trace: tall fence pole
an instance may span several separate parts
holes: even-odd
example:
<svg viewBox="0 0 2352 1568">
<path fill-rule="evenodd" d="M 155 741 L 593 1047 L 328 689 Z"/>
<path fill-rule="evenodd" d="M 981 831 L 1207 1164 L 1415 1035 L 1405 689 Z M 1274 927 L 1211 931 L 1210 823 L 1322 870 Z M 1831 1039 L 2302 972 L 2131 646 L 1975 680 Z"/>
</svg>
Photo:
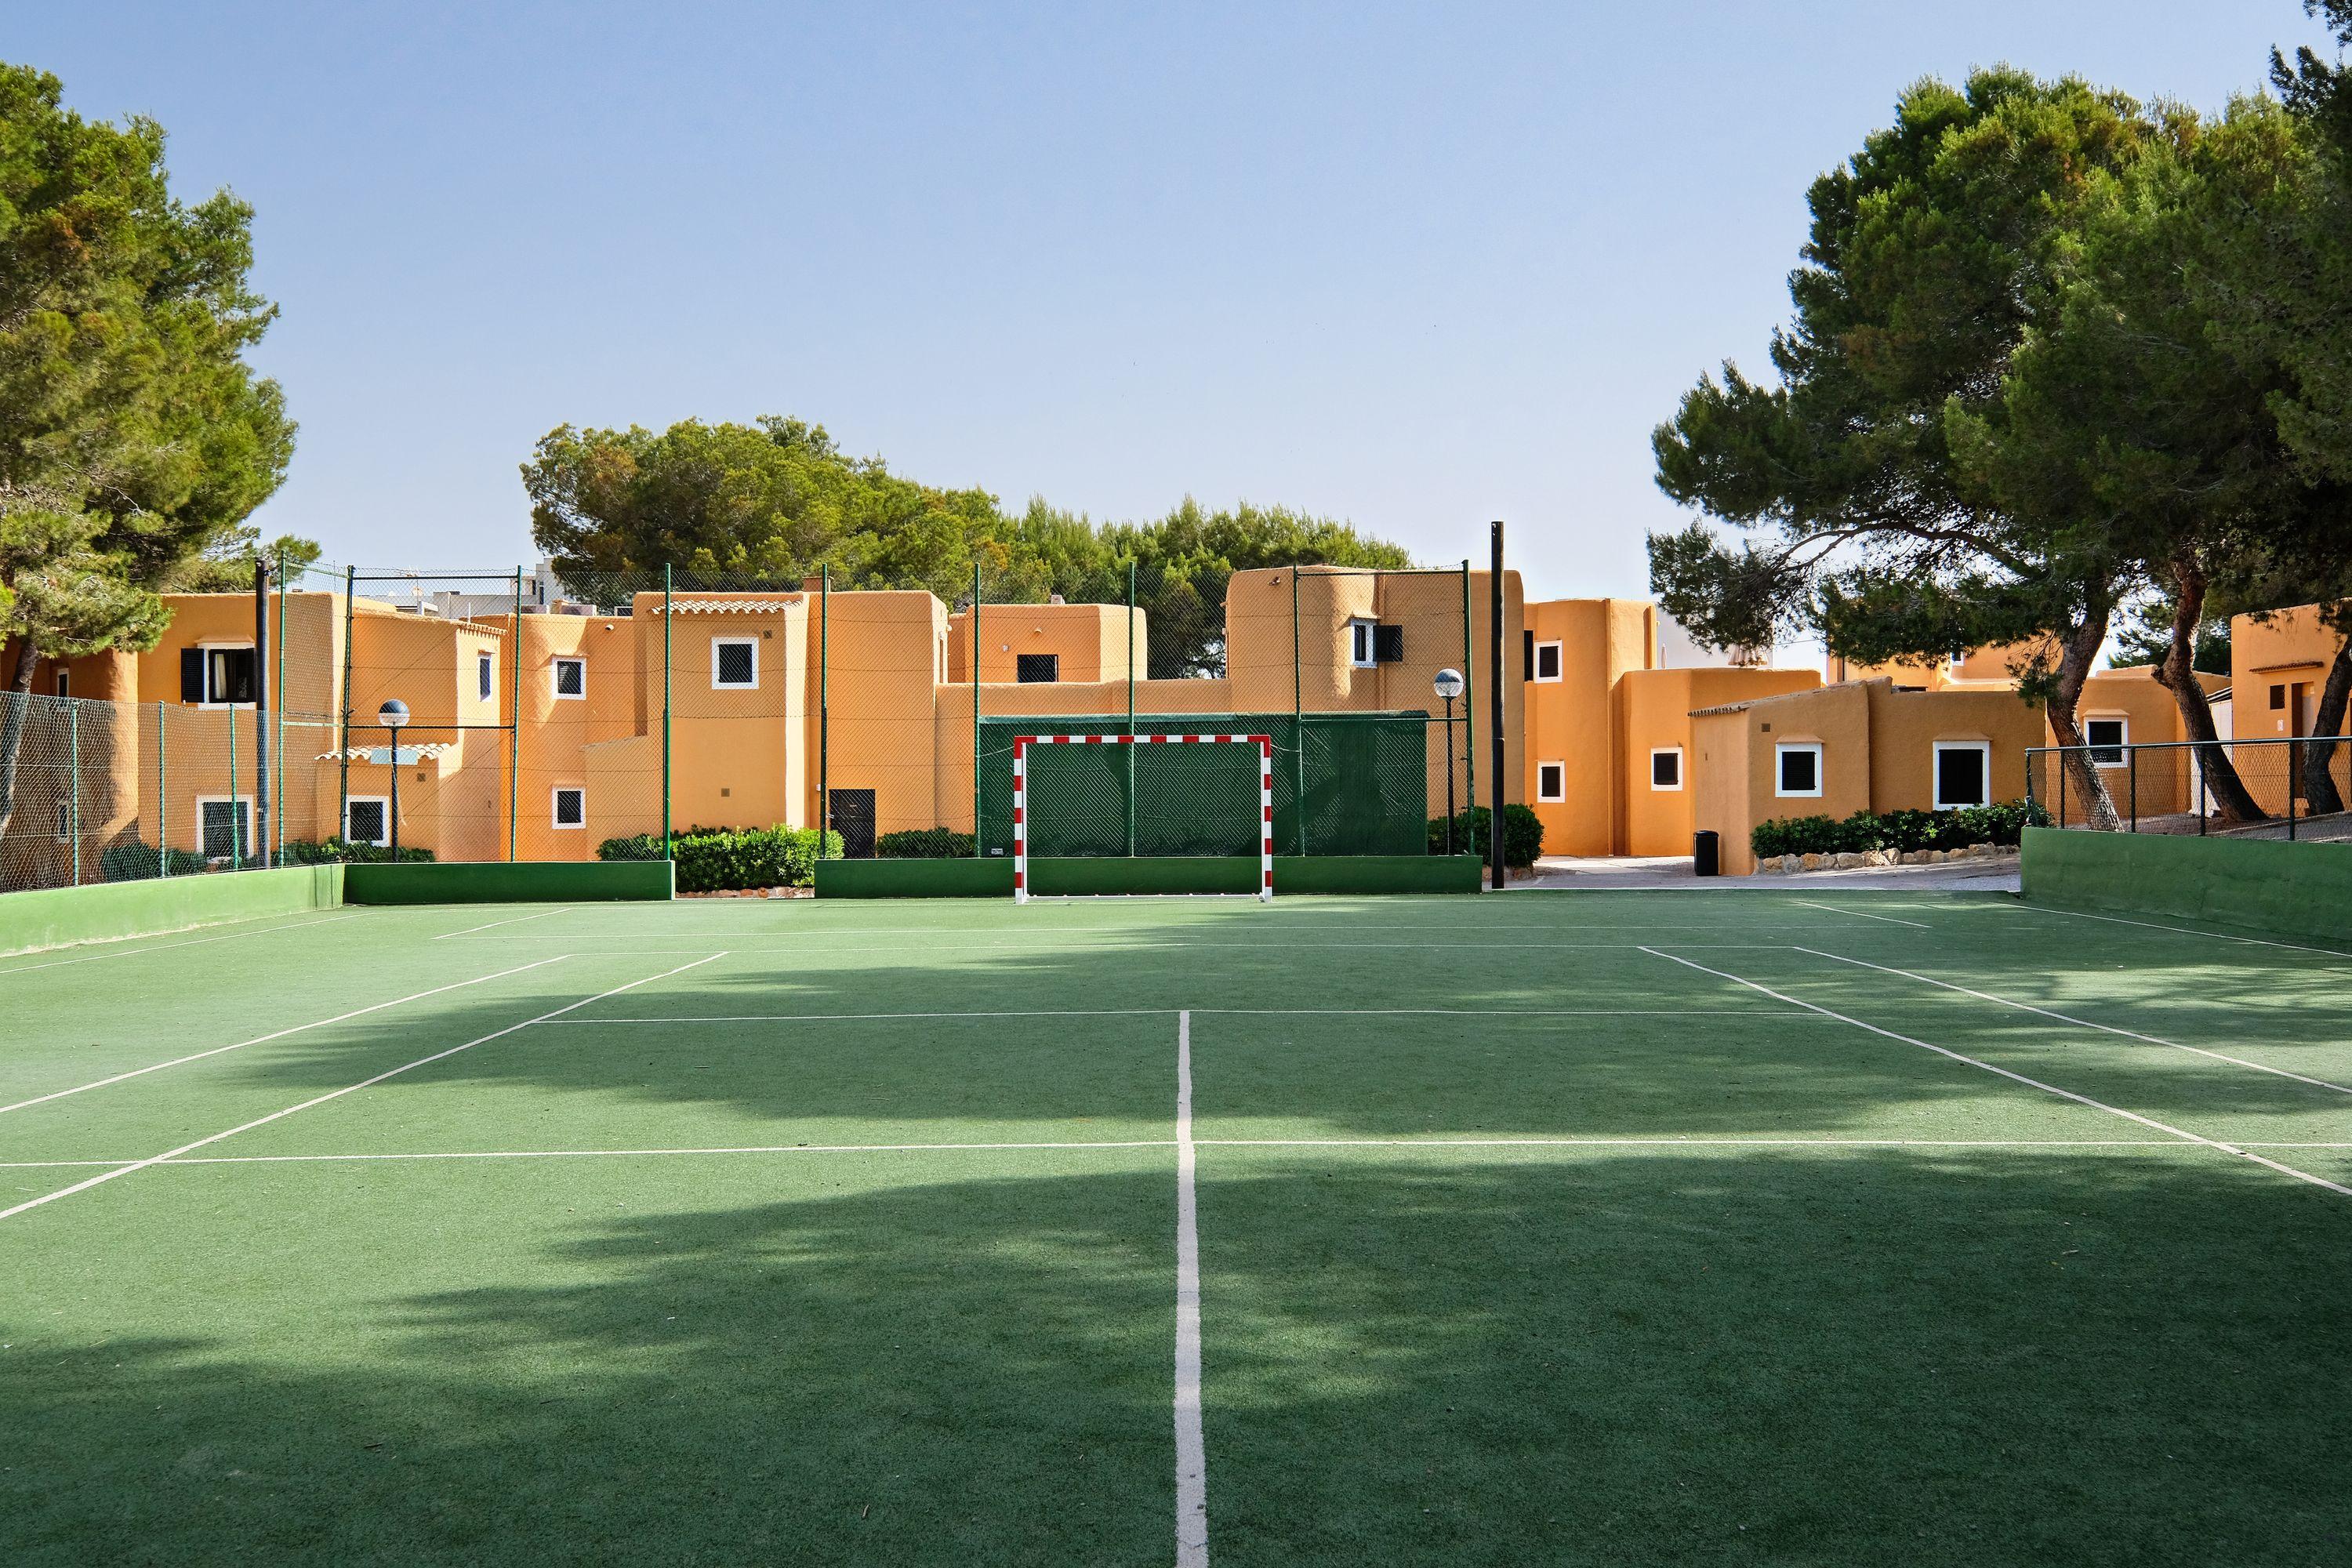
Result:
<svg viewBox="0 0 2352 1568">
<path fill-rule="evenodd" d="M 673 832 L 672 668 L 674 616 L 672 601 L 673 565 L 664 563 L 663 610 L 662 811 L 664 859 L 674 859 Z"/>
<path fill-rule="evenodd" d="M 79 701 L 68 698 L 66 704 L 68 721 L 69 744 L 69 796 L 68 822 L 70 836 L 73 884 L 78 887 L 81 881 L 81 836 L 79 718 Z"/>
<path fill-rule="evenodd" d="M 1293 625 L 1294 709 L 1293 749 L 1294 752 L 1294 811 L 1296 852 L 1303 858 L 1307 852 L 1307 808 L 1304 773 L 1305 732 L 1303 720 L 1303 669 L 1300 625 L 1299 563 L 1295 561 L 1291 571 Z"/>
<path fill-rule="evenodd" d="M 1504 811 L 1507 797 L 1506 738 L 1504 731 L 1506 706 L 1502 682 L 1505 595 L 1504 589 L 1505 525 L 1500 520 L 1491 523 L 1490 637 L 1489 641 L 1490 691 L 1489 697 L 1493 786 L 1493 803 L 1490 812 L 1491 886 L 1499 890 L 1507 886 L 1505 850 Z"/>
<path fill-rule="evenodd" d="M 158 877 L 169 877 L 167 759 L 168 753 L 165 731 L 166 703 L 157 701 L 156 770 L 157 785 L 155 823 L 157 834 Z"/>
<path fill-rule="evenodd" d="M 980 565 L 974 563 L 970 619 L 970 674 L 972 689 L 971 708 L 974 734 L 972 751 L 974 770 L 973 790 L 975 857 L 984 858 L 982 813 L 981 662 L 982 580 Z"/>
<path fill-rule="evenodd" d="M 1465 775 L 1465 811 L 1475 812 L 1477 802 L 1475 782 L 1475 743 L 1469 739 L 1470 721 L 1475 711 L 1475 695 L 1471 593 L 1471 561 L 1465 557 L 1461 566 L 1461 597 L 1463 619 L 1463 648 L 1462 671 L 1465 686 L 1463 697 L 1463 721 L 1465 727 L 1464 764 Z M 1454 738 L 1451 732 L 1452 716 L 1448 711 L 1449 784 Z"/>
<path fill-rule="evenodd" d="M 824 858 L 831 825 L 829 777 L 829 681 L 830 572 L 829 563 L 820 565 L 820 628 L 819 795 L 817 858 Z"/>
<path fill-rule="evenodd" d="M 285 686 L 287 584 L 285 556 L 282 547 L 277 553 L 274 576 L 277 589 L 275 652 L 277 663 L 273 689 L 277 699 L 275 712 L 276 739 L 275 754 L 277 772 L 272 798 L 276 805 L 275 817 L 274 851 L 277 863 L 284 864 L 285 828 L 284 815 L 286 760 L 285 739 L 286 695 Z"/>
<path fill-rule="evenodd" d="M 265 868 L 269 862 L 272 836 L 268 828 L 269 814 L 277 800 L 270 784 L 268 711 L 278 693 L 271 676 L 268 594 L 268 574 L 267 563 L 257 552 L 253 563 L 254 614 L 256 644 L 255 670 L 256 721 L 254 727 L 255 764 L 254 791 L 256 797 L 254 829 L 257 859 Z"/>
<path fill-rule="evenodd" d="M 1138 854 L 1137 831 L 1137 762 L 1135 692 L 1135 624 L 1137 610 L 1137 563 L 1130 558 L 1127 573 L 1127 732 L 1129 743 L 1125 747 L 1126 789 L 1126 819 L 1125 849 L 1129 858 Z"/>
<path fill-rule="evenodd" d="M 242 835 L 239 830 L 243 819 L 238 792 L 236 721 L 237 708 L 233 700 L 227 709 L 228 752 L 228 795 L 230 858 L 233 870 L 242 868 Z"/>
<path fill-rule="evenodd" d="M 518 859 L 520 729 L 520 692 L 524 635 L 522 616 L 522 570 L 519 565 L 515 572 L 511 616 L 512 640 L 509 661 L 509 848 L 510 864 Z"/>
<path fill-rule="evenodd" d="M 347 838 L 349 821 L 350 734 L 352 712 L 353 604 L 355 586 L 355 567 L 346 566 L 343 610 L 343 648 L 341 689 L 339 697 L 340 723 L 338 746 L 339 770 L 339 802 L 335 837 Z M 202 824 L 199 820 L 199 848 L 201 852 Z"/>
</svg>

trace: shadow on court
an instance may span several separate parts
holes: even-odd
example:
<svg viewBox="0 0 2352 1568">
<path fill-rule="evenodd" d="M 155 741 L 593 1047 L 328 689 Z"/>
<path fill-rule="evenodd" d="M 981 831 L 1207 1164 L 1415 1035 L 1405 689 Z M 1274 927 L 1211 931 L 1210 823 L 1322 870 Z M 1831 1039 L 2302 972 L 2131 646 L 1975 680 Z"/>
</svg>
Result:
<svg viewBox="0 0 2352 1568">
<path fill-rule="evenodd" d="M 2340 1558 L 2352 1520 L 2340 1459 L 2352 1360 L 2343 1201 L 2200 1154 L 1860 1152 L 1495 1158 L 1207 1150 L 1202 1184 L 1211 1543 L 1218 1563 L 2303 1563 Z M 445 1562 L 1164 1563 L 1171 1554 L 1171 1173 L 1142 1164 L 949 1170 L 922 1163 L 782 1166 L 773 1160 L 163 1171 L 89 1212 L 108 1246 L 61 1225 L 25 1235 L 4 1331 L 0 1554 L 11 1563 Z M 744 1201 L 789 1182 L 804 1196 Z"/>
</svg>

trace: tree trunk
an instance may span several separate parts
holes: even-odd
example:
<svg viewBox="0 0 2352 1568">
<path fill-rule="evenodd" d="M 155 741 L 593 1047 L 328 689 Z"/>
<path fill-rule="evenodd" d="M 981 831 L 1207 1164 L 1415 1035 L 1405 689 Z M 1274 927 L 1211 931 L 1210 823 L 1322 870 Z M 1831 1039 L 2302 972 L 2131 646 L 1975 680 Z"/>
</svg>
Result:
<svg viewBox="0 0 2352 1568">
<path fill-rule="evenodd" d="M 2312 730 L 2316 739 L 2305 749 L 2305 795 L 2314 816 L 2344 812 L 2344 802 L 2329 770 L 2347 707 L 2347 700 L 2352 700 L 2352 637 L 2338 647 L 2323 689 Z"/>
<path fill-rule="evenodd" d="M 2204 770 L 2207 792 L 2226 823 L 2236 824 L 2260 822 L 2267 816 L 2242 781 L 2225 747 L 2221 745 L 2207 694 L 2194 669 L 2194 645 L 2207 594 L 2207 581 L 2194 555 L 2183 555 L 2172 563 L 2176 587 L 2176 607 L 2167 655 L 2156 668 L 2156 679 L 2170 691 L 2181 717 L 2185 739 L 2200 743 L 2190 754 Z"/>
<path fill-rule="evenodd" d="M 2049 703 L 2048 719 L 2062 752 L 2063 778 L 2083 804 L 2084 826 L 2101 831 L 2116 831 L 2121 823 L 2105 783 L 2091 762 L 2075 714 L 2081 693 L 2108 629 L 2109 609 L 2103 598 L 2087 606 L 2081 621 L 2061 639 L 2061 657 L 2055 686 Z"/>
<path fill-rule="evenodd" d="M 0 695 L 0 838 L 5 837 L 13 819 L 21 752 L 31 704 L 29 696 L 38 656 L 30 638 L 20 639 L 16 659 L 5 693 Z"/>
</svg>

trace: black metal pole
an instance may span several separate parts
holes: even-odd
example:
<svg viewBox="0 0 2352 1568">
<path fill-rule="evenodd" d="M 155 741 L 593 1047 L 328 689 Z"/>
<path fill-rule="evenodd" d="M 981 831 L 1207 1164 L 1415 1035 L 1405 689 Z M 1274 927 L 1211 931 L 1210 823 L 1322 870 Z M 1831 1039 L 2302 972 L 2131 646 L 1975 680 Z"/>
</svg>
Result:
<svg viewBox="0 0 2352 1568">
<path fill-rule="evenodd" d="M 1492 887 L 1499 890 L 1506 887 L 1504 814 L 1508 793 L 1506 773 L 1505 704 L 1502 679 L 1504 643 L 1504 590 L 1505 528 L 1501 520 L 1491 522 L 1489 693 L 1492 773 L 1489 847 Z"/>
<path fill-rule="evenodd" d="M 1450 858 L 1454 852 L 1454 819 L 1456 811 L 1454 775 L 1454 738 L 1453 707 L 1454 698 L 1446 697 L 1447 788 L 1445 853 Z"/>
<path fill-rule="evenodd" d="M 391 786 L 388 808 L 389 817 L 389 860 L 397 864 L 399 843 L 399 818 L 398 790 L 400 772 L 399 743 L 400 731 L 395 728 L 391 730 Z"/>
<path fill-rule="evenodd" d="M 267 831 L 270 804 L 267 715 L 274 699 L 281 699 L 269 686 L 268 587 L 269 578 L 268 563 L 257 553 L 254 560 L 255 638 L 255 810 L 253 826 L 260 866 L 270 866 L 272 836 Z"/>
</svg>

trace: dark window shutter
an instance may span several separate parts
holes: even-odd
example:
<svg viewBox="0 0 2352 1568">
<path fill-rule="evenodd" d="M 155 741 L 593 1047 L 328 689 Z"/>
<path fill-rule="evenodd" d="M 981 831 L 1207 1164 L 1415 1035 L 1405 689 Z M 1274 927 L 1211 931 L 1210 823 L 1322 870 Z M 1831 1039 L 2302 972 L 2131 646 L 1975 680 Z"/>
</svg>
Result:
<svg viewBox="0 0 2352 1568">
<path fill-rule="evenodd" d="M 202 649 L 191 647 L 181 649 L 181 700 L 184 702 L 202 702 L 204 699 L 204 653 Z"/>
<path fill-rule="evenodd" d="M 1534 680 L 1536 674 L 1536 647 L 1535 636 L 1532 630 L 1525 630 L 1522 638 L 1523 664 L 1523 680 Z"/>
<path fill-rule="evenodd" d="M 256 701 L 257 655 L 252 648 L 231 650 L 228 658 L 231 689 L 229 700 L 240 703 L 250 703 Z"/>
<path fill-rule="evenodd" d="M 1402 626 L 1379 625 L 1373 628 L 1374 663 L 1400 663 L 1404 659 Z"/>
</svg>

